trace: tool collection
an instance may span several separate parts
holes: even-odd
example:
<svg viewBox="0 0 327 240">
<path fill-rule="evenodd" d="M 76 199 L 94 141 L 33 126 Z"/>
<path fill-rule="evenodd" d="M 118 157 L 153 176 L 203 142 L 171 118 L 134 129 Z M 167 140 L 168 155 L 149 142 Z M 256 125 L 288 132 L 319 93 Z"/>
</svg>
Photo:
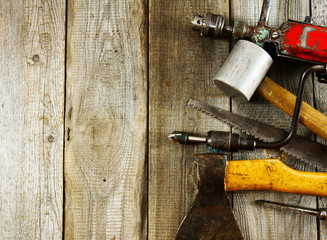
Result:
<svg viewBox="0 0 327 240">
<path fill-rule="evenodd" d="M 243 239 L 237 223 L 233 215 L 229 201 L 225 192 L 227 191 L 262 190 L 314 195 L 327 197 L 327 174 L 319 172 L 304 172 L 295 170 L 288 167 L 279 160 L 275 159 L 244 160 L 230 161 L 226 161 L 226 156 L 214 154 L 196 155 L 198 193 L 194 202 L 187 214 L 180 225 L 175 239 Z"/>
<path fill-rule="evenodd" d="M 172 142 L 182 144 L 205 144 L 211 149 L 231 152 L 241 150 L 253 150 L 258 148 L 269 149 L 280 149 L 304 162 L 316 167 L 320 170 L 327 170 L 327 146 L 296 135 L 298 124 L 300 122 L 323 139 L 327 141 L 327 117 L 303 101 L 305 81 L 314 72 L 320 83 L 327 83 L 327 28 L 311 24 L 311 18 L 307 16 L 304 22 L 288 21 L 279 28 L 272 28 L 267 25 L 272 0 L 264 0 L 260 18 L 257 26 L 250 26 L 243 22 L 236 20 L 234 26 L 227 26 L 224 19 L 221 15 L 206 13 L 202 16 L 195 16 L 192 22 L 193 30 L 200 32 L 201 36 L 215 38 L 229 34 L 235 44 L 230 54 L 214 78 L 215 84 L 224 92 L 230 96 L 250 100 L 255 91 L 288 114 L 293 117 L 290 132 L 286 132 L 265 124 L 190 98 L 188 105 L 223 122 L 244 132 L 252 137 L 241 137 L 237 134 L 221 131 L 209 131 L 205 137 L 180 131 L 174 131 L 168 137 Z M 319 172 L 305 172 L 292 169 L 287 166 L 278 159 L 267 159 L 227 161 L 224 154 L 210 154 L 196 155 L 196 161 L 198 193 L 193 204 L 180 225 L 175 239 L 243 239 L 242 234 L 234 217 L 225 191 L 254 190 L 266 190 L 327 197 L 327 173 Z M 274 45 L 278 57 L 304 62 L 310 65 L 302 74 L 299 82 L 297 96 L 292 94 L 269 78 L 266 75 L 273 62 L 272 58 L 264 48 L 268 45 Z M 326 209 L 309 209 L 263 200 L 256 200 L 258 205 L 311 214 L 326 222 L 327 215 Z"/>
</svg>

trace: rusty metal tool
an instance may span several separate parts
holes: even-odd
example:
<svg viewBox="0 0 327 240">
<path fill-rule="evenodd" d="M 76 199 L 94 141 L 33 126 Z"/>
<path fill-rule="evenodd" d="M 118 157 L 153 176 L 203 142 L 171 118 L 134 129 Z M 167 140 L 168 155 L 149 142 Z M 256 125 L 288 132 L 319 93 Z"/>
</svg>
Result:
<svg viewBox="0 0 327 240">
<path fill-rule="evenodd" d="M 173 131 L 168 137 L 172 142 L 181 144 L 200 143 L 206 143 L 208 147 L 214 149 L 224 151 L 232 151 L 232 152 L 240 150 L 253 150 L 256 148 L 260 148 L 260 144 L 263 141 L 257 141 L 257 140 L 244 137 L 240 137 L 239 135 L 224 131 L 209 131 L 206 137 L 191 135 L 186 132 L 178 131 Z"/>
<path fill-rule="evenodd" d="M 277 202 L 264 200 L 256 200 L 255 203 L 266 207 L 279 209 L 282 210 L 290 211 L 298 213 L 302 213 L 312 215 L 318 217 L 319 220 L 322 220 L 327 221 L 327 210 L 326 208 L 316 209 L 305 208 L 291 205 Z"/>
<path fill-rule="evenodd" d="M 260 19 L 257 26 L 250 26 L 243 22 L 236 20 L 234 26 L 226 26 L 223 16 L 210 13 L 207 13 L 202 16 L 195 16 L 192 22 L 193 29 L 200 32 L 202 36 L 215 38 L 219 38 L 223 32 L 230 33 L 234 40 L 239 40 L 231 52 L 229 56 L 214 78 L 215 84 L 230 96 L 242 96 L 249 100 L 258 87 L 257 92 L 285 112 L 293 117 L 292 125 L 289 134 L 284 139 L 271 143 L 267 143 L 271 148 L 280 147 L 288 143 L 296 132 L 298 121 L 323 139 L 327 140 L 327 129 L 323 127 L 327 122 L 327 117 L 307 104 L 301 112 L 305 81 L 312 73 L 316 73 L 319 82 L 323 83 L 327 83 L 327 71 L 326 67 L 327 59 L 327 28 L 311 24 L 308 16 L 305 22 L 288 21 L 279 28 L 272 28 L 267 25 L 272 1 L 270 0 L 264 0 L 261 13 Z M 267 78 L 260 84 L 272 63 L 272 58 L 261 48 L 266 44 L 271 44 L 275 46 L 278 56 L 298 61 L 304 61 L 312 64 L 302 74 L 299 84 L 296 101 L 292 94 L 276 84 L 271 79 Z M 286 91 L 279 91 L 280 88 Z"/>
<path fill-rule="evenodd" d="M 229 125 L 239 130 L 260 140 L 260 145 L 264 141 L 275 141 L 285 136 L 286 132 L 282 130 L 263 123 L 225 110 L 196 100 L 190 99 L 188 105 Z M 286 145 L 280 148 L 280 149 L 293 156 L 311 165 L 327 171 L 327 146 L 322 144 L 317 143 L 303 137 L 296 135 L 292 141 Z M 219 141 L 208 142 L 206 137 L 194 137 L 169 135 L 171 140 L 178 140 L 179 143 L 195 142 L 205 142 L 210 144 L 214 144 L 212 147 L 217 148 L 215 145 Z M 230 147 L 225 150 L 230 150 L 241 143 L 248 143 L 253 146 L 253 141 L 259 142 L 256 140 L 246 140 L 242 139 L 242 141 L 237 140 L 237 143 L 234 142 L 234 147 L 230 148 L 231 136 L 229 133 L 224 135 L 224 136 L 225 146 Z M 223 136 L 215 134 L 216 139 Z"/>
<path fill-rule="evenodd" d="M 307 16 L 304 22 L 294 21 L 290 20 L 285 22 L 281 27 L 277 28 L 270 27 L 267 25 L 272 2 L 272 0 L 264 0 L 262 6 L 261 15 L 257 26 L 250 26 L 244 22 L 238 20 L 234 20 L 234 26 L 229 26 L 225 24 L 224 17 L 218 14 L 206 13 L 203 15 L 196 15 L 191 23 L 193 30 L 200 32 L 201 36 L 206 37 L 217 38 L 221 37 L 223 33 L 231 34 L 234 41 L 235 40 L 246 39 L 262 47 L 268 43 L 272 44 L 276 46 L 276 51 L 279 57 L 288 58 L 298 61 L 303 61 L 317 63 L 327 63 L 327 28 L 325 27 L 314 25 L 310 16 Z"/>
<path fill-rule="evenodd" d="M 240 39 L 214 78 L 215 84 L 222 90 L 231 96 L 244 96 L 248 101 L 256 90 L 269 101 L 293 117 L 291 128 L 289 135 L 282 140 L 267 144 L 271 148 L 281 147 L 289 142 L 295 133 L 300 119 L 306 127 L 320 136 L 327 139 L 327 131 L 323 124 L 327 124 L 327 117 L 315 109 L 307 105 L 302 112 L 302 118 L 300 118 L 303 102 L 305 83 L 312 72 L 324 72 L 327 68 L 323 65 L 314 65 L 307 68 L 302 75 L 299 84 L 297 97 L 280 86 L 267 77 L 264 82 L 260 84 L 270 66 L 272 61 L 268 53 L 258 46 L 253 43 Z M 307 122 L 302 120 L 307 118 Z"/>
<path fill-rule="evenodd" d="M 296 96 L 278 84 L 268 77 L 266 77 L 264 81 L 260 84 L 256 91 L 258 93 L 271 103 L 273 104 L 287 114 L 293 117 L 293 110 L 295 107 L 296 100 Z M 327 125 L 327 116 L 317 110 L 308 104 L 303 101 L 299 122 L 301 123 L 310 130 L 318 136 L 323 139 L 327 141 L 327 127 L 323 127 Z"/>
<path fill-rule="evenodd" d="M 215 154 L 205 154 L 203 155 L 196 155 L 196 161 L 198 192 L 195 200 L 190 209 L 182 221 L 175 238 L 176 240 L 189 239 L 200 239 L 204 240 L 223 239 L 227 240 L 236 239 L 243 239 L 242 234 L 232 213 L 232 210 L 227 197 L 224 191 L 263 190 L 322 196 L 327 196 L 327 173 L 297 171 L 288 167 L 279 160 L 275 159 L 244 160 L 226 161 L 226 156 Z"/>
</svg>

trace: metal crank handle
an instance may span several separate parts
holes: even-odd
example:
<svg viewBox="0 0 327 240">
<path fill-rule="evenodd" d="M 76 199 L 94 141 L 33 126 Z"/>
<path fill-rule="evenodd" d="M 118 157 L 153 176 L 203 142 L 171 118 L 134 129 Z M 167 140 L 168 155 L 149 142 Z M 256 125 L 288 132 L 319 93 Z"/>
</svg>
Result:
<svg viewBox="0 0 327 240">
<path fill-rule="evenodd" d="M 295 107 L 296 100 L 296 96 L 278 84 L 268 77 L 263 81 L 256 91 L 267 100 L 276 106 L 287 114 L 293 117 L 293 110 Z M 308 104 L 303 101 L 299 122 L 301 123 L 310 130 L 323 139 L 327 141 L 327 116 L 323 114 Z"/>
</svg>

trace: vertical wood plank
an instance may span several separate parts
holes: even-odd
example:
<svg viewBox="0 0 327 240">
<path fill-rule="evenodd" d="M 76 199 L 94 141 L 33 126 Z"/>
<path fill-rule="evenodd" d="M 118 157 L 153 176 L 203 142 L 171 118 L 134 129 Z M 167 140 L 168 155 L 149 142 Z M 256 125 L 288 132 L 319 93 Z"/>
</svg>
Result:
<svg viewBox="0 0 327 240">
<path fill-rule="evenodd" d="M 0 174 L 1 178 L 0 195 L 1 210 L 0 215 L 0 234 L 2 239 L 61 239 L 63 227 L 63 143 L 64 87 L 65 49 L 65 1 L 40 0 L 26 1 L 9 1 L 1 0 L 0 5 L 0 51 L 1 55 L 0 72 L 1 77 L 0 86 L 0 131 L 2 135 L 0 142 Z"/>
<path fill-rule="evenodd" d="M 147 195 L 146 186 L 146 159 L 147 87 L 147 64 L 146 1 L 138 0 L 114 1 L 86 0 L 69 1 L 68 10 L 67 88 L 66 117 L 65 189 L 66 193 L 65 218 L 65 239 L 146 239 L 146 200 Z"/>
<path fill-rule="evenodd" d="M 209 11 L 219 13 L 228 18 L 229 12 L 229 1 L 190 1 L 180 0 L 176 1 L 156 0 L 149 0 L 149 7 L 149 86 L 149 198 L 149 239 L 173 239 L 182 218 L 190 207 L 195 195 L 194 154 L 207 152 L 206 147 L 183 146 L 170 143 L 167 137 L 170 133 L 176 130 L 188 131 L 200 134 L 204 134 L 211 129 L 229 130 L 228 127 L 214 119 L 186 106 L 188 99 L 193 98 L 214 104 L 229 110 L 229 98 L 215 87 L 212 80 L 213 75 L 227 56 L 229 49 L 229 41 L 225 39 L 221 40 L 214 40 L 201 38 L 198 33 L 192 31 L 190 22 L 196 14 L 202 14 Z"/>
<path fill-rule="evenodd" d="M 326 11 L 327 1 L 325 0 L 312 0 L 312 13 L 313 23 L 319 25 L 323 26 L 327 26 L 327 20 Z M 315 79 L 314 84 L 315 103 L 318 110 L 326 115 L 327 113 L 327 85 L 317 82 L 317 79 Z M 319 228 L 320 232 L 319 239 L 323 240 L 327 239 L 327 226 L 326 222 L 320 220 L 319 224 Z M 326 208 L 327 204 L 327 202 L 325 198 L 318 198 L 318 207 L 321 208 Z M 323 140 L 317 136 L 317 141 L 326 144 L 326 141 Z"/>
<path fill-rule="evenodd" d="M 281 193 L 263 192 L 238 192 L 234 194 L 234 206 L 235 214 L 244 235 L 245 239 L 317 239 L 317 233 L 316 218 L 309 216 L 301 215 L 270 209 L 265 209 L 254 204 L 254 200 L 259 199 L 265 199 L 270 200 L 308 207 L 316 207 L 315 197 Z M 291 119 L 274 106 L 256 95 L 249 103 L 245 103 L 234 101 L 232 107 L 233 111 L 245 116 L 262 121 L 274 126 L 287 130 L 290 128 Z M 289 18 L 296 20 L 303 21 L 305 16 L 309 14 L 309 1 L 304 1 L 300 2 L 292 1 L 277 0 L 272 2 L 272 8 L 269 20 L 269 25 L 275 27 L 279 26 Z M 297 93 L 297 85 L 301 72 L 304 68 L 296 64 L 288 63 L 280 59 L 276 59 L 270 74 L 273 79 L 293 93 Z M 231 7 L 234 19 L 241 19 L 252 25 L 256 25 L 260 15 L 262 1 L 243 0 L 241 1 L 232 1 Z M 258 150 L 254 152 L 233 154 L 234 159 L 244 159 L 265 158 L 282 156 L 280 152 L 276 151 L 270 151 Z M 288 157 L 285 160 L 288 165 L 294 168 L 302 170 L 314 171 L 315 169 L 305 164 L 294 158 Z M 312 86 L 307 84 L 305 97 L 305 101 L 312 104 Z M 298 132 L 309 137 L 313 135 L 302 127 Z"/>
</svg>

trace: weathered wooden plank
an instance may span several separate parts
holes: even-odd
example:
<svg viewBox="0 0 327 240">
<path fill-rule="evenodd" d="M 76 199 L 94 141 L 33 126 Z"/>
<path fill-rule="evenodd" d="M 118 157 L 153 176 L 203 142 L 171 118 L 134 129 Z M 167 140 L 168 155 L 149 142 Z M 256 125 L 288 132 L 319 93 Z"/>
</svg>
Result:
<svg viewBox="0 0 327 240">
<path fill-rule="evenodd" d="M 147 174 L 146 159 L 147 89 L 146 18 L 146 1 L 139 0 L 119 1 L 78 0 L 68 2 L 67 77 L 65 177 L 66 202 L 65 209 L 65 238 L 70 239 L 146 239 L 146 178 Z"/>
<path fill-rule="evenodd" d="M 149 7 L 149 64 L 149 109 L 149 192 L 149 239 L 173 239 L 180 222 L 192 203 L 195 193 L 194 153 L 208 152 L 205 147 L 185 146 L 176 145 L 169 142 L 167 137 L 173 130 L 183 130 L 202 134 L 211 129 L 229 130 L 229 128 L 213 119 L 185 105 L 190 98 L 202 100 L 229 110 L 229 98 L 222 94 L 218 88 L 214 86 L 212 79 L 213 75 L 227 55 L 229 50 L 229 40 L 217 40 L 203 39 L 196 33 L 192 31 L 190 22 L 196 14 L 202 14 L 208 11 L 219 13 L 228 18 L 229 6 L 228 1 L 180 1 L 150 0 Z"/>
<path fill-rule="evenodd" d="M 323 26 L 327 26 L 327 20 L 326 11 L 327 1 L 325 0 L 312 0 L 312 7 L 311 9 L 312 13 L 313 23 L 316 24 Z M 317 79 L 315 79 L 314 84 L 315 103 L 318 110 L 326 115 L 327 113 L 327 86 L 324 84 L 317 82 Z M 320 232 L 319 239 L 322 240 L 327 239 L 327 232 L 326 223 L 324 222 L 320 222 L 319 228 Z M 327 202 L 325 198 L 318 198 L 318 207 L 321 208 L 326 208 L 327 206 Z M 317 141 L 326 144 L 326 141 L 323 140 L 318 137 L 317 136 Z"/>
<path fill-rule="evenodd" d="M 0 173 L 1 177 L 0 196 L 1 209 L 0 214 L 0 234 L 2 239 L 61 239 L 63 228 L 63 125 L 64 103 L 65 11 L 65 1 L 34 1 L 0 1 L 0 47 L 1 57 L 0 72 L 1 76 L 0 87 L 0 131 L 2 135 L 0 142 Z"/>
<path fill-rule="evenodd" d="M 234 193 L 234 211 L 243 233 L 246 239 L 313 239 L 317 238 L 317 230 L 315 218 L 308 216 L 300 215 L 259 207 L 254 204 L 254 200 L 259 199 L 275 200 L 281 202 L 309 207 L 316 207 L 315 197 L 297 195 L 281 193 L 257 192 L 243 192 L 241 193 Z M 242 115 L 288 130 L 291 122 L 290 118 L 283 113 L 271 104 L 255 95 L 249 103 L 244 103 L 237 101 L 233 101 L 232 110 Z M 300 2 L 279 0 L 272 2 L 272 8 L 269 20 L 269 25 L 276 27 L 289 18 L 303 21 L 304 17 L 309 14 L 309 1 L 302 1 Z M 276 61 L 270 74 L 273 79 L 286 88 L 295 93 L 301 71 L 295 69 L 299 67 L 283 61 Z M 252 25 L 256 25 L 260 15 L 262 1 L 243 0 L 245 1 L 231 1 L 231 7 L 234 19 L 241 19 Z M 249 159 L 274 157 L 282 155 L 277 151 L 258 151 L 250 153 L 243 153 L 233 154 L 234 159 L 250 158 Z M 314 168 L 308 166 L 293 158 L 289 157 L 285 159 L 286 163 L 296 169 L 309 170 L 314 171 Z M 308 84 L 305 96 L 305 100 L 309 103 L 312 103 L 312 87 Z M 299 132 L 309 136 L 307 131 L 302 127 Z"/>
</svg>

